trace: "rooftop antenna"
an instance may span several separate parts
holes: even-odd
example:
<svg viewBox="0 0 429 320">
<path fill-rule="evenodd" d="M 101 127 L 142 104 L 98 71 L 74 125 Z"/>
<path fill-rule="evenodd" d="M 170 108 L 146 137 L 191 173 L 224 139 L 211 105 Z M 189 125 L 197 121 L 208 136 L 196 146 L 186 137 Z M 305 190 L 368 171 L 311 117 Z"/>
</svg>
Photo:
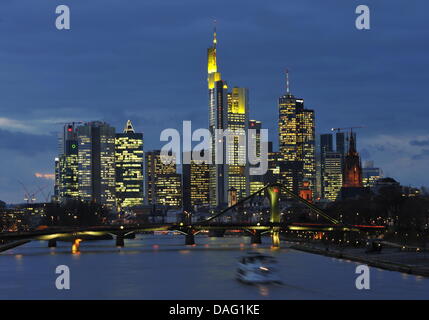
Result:
<svg viewBox="0 0 429 320">
<path fill-rule="evenodd" d="M 214 29 L 213 36 L 214 34 L 213 43 L 216 48 L 217 40 L 217 21 L 215 18 L 213 21 Z"/>
<path fill-rule="evenodd" d="M 285 70 L 286 76 L 286 92 L 289 96 L 290 92 L 289 79 L 289 73 L 288 69 Z"/>
</svg>

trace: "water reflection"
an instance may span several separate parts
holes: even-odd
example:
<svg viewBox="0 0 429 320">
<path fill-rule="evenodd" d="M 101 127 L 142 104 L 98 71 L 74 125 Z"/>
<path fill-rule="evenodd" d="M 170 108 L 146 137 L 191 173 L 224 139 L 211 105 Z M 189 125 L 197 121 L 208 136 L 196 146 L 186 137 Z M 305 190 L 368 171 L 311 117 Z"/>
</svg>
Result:
<svg viewBox="0 0 429 320">
<path fill-rule="evenodd" d="M 356 290 L 354 285 L 356 277 L 355 271 L 356 263 L 296 251 L 288 248 L 282 242 L 282 247 L 272 250 L 269 238 L 263 238 L 263 245 L 252 246 L 248 237 L 209 238 L 204 236 L 196 236 L 196 246 L 185 246 L 183 236 L 160 236 L 144 235 L 132 240 L 125 240 L 125 247 L 118 249 L 113 241 L 87 241 L 80 243 L 79 254 L 71 254 L 70 243 L 58 243 L 57 248 L 47 248 L 46 242 L 33 242 L 1 254 L 0 298 L 7 299 L 39 298 L 44 299 L 69 298 L 80 299 L 96 298 L 133 299 L 307 299 L 385 299 L 429 298 L 429 279 L 371 268 L 371 290 Z M 277 257 L 279 274 L 284 285 L 272 285 L 252 286 L 240 284 L 235 277 L 237 261 L 246 251 L 256 251 Z M 54 289 L 55 267 L 61 264 L 69 266 L 72 273 L 72 288 L 66 297 Z"/>
</svg>

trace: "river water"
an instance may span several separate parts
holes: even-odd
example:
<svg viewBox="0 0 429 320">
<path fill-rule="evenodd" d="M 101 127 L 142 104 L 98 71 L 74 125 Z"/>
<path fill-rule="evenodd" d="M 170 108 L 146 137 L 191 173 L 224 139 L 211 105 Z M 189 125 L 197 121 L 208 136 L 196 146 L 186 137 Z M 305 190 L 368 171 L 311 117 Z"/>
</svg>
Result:
<svg viewBox="0 0 429 320">
<path fill-rule="evenodd" d="M 357 290 L 355 284 L 358 263 L 292 250 L 284 242 L 281 249 L 275 250 L 270 249 L 269 239 L 263 239 L 264 244 L 256 246 L 249 245 L 249 238 L 239 237 L 210 238 L 202 235 L 196 237 L 196 246 L 184 246 L 184 236 L 164 235 L 138 235 L 136 239 L 126 240 L 124 248 L 117 248 L 114 241 L 90 241 L 81 243 L 80 254 L 71 254 L 71 244 L 59 242 L 57 248 L 47 248 L 47 243 L 36 241 L 0 254 L 0 299 L 429 299 L 429 279 L 370 267 L 370 290 Z M 265 285 L 251 286 L 242 284 L 235 280 L 236 260 L 250 250 L 271 254 L 277 258 L 282 285 Z M 67 265 L 70 270 L 70 290 L 57 290 L 55 284 L 56 277 L 55 270 L 58 265 Z"/>
</svg>

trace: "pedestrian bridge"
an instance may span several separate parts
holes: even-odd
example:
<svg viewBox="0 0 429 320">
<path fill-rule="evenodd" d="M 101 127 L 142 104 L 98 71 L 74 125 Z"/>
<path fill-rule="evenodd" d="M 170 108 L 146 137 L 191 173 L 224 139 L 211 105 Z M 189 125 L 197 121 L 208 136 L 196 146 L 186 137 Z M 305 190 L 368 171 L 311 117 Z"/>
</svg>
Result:
<svg viewBox="0 0 429 320">
<path fill-rule="evenodd" d="M 72 241 L 74 246 L 78 246 L 82 240 L 110 237 L 116 238 L 116 246 L 124 246 L 124 239 L 138 233 L 154 231 L 175 231 L 185 235 L 185 245 L 195 245 L 195 235 L 203 231 L 211 230 L 222 234 L 227 230 L 241 230 L 251 235 L 251 243 L 261 243 L 261 235 L 266 234 L 270 235 L 273 247 L 280 247 L 280 232 L 289 231 L 312 231 L 346 233 L 351 232 L 368 232 L 375 233 L 384 231 L 386 226 L 370 225 L 346 225 L 331 217 L 318 207 L 295 194 L 278 183 L 267 185 L 251 195 L 243 199 L 236 204 L 221 211 L 205 220 L 197 222 L 186 221 L 178 223 L 153 223 L 126 225 L 106 225 L 86 227 L 52 227 L 42 230 L 27 232 L 6 232 L 0 233 L 0 240 L 8 241 L 37 240 L 43 240 L 48 241 L 48 247 L 55 247 L 57 241 Z M 227 213 L 253 198 L 264 194 L 270 201 L 270 219 L 266 222 L 222 222 L 220 218 Z M 325 219 L 327 223 L 311 223 L 281 222 L 279 204 L 279 200 L 282 193 L 302 203 L 308 208 Z"/>
</svg>

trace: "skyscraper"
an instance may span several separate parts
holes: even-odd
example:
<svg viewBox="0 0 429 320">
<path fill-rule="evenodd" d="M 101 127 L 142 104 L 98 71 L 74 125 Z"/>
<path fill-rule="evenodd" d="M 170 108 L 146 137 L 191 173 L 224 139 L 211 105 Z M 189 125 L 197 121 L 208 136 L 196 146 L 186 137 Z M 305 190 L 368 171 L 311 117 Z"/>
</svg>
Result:
<svg viewBox="0 0 429 320">
<path fill-rule="evenodd" d="M 211 147 L 211 151 L 212 163 L 209 168 L 210 174 L 210 183 L 209 187 L 210 195 L 210 205 L 214 207 L 226 204 L 227 200 L 227 183 L 228 169 L 226 165 L 226 151 L 224 147 L 221 153 L 222 157 L 215 152 L 216 141 L 216 129 L 226 129 L 228 122 L 228 103 L 227 86 L 226 82 L 221 79 L 221 75 L 218 71 L 216 44 L 217 46 L 216 29 L 214 31 L 213 45 L 208 50 L 207 56 L 208 64 L 208 82 L 209 104 L 209 130 L 212 136 Z M 216 156 L 218 156 L 221 163 L 216 163 Z"/>
<path fill-rule="evenodd" d="M 286 94 L 279 98 L 279 118 L 278 122 L 279 134 L 279 150 L 282 157 L 286 162 L 285 169 L 290 171 L 285 175 L 291 177 L 285 186 L 298 193 L 303 181 L 309 181 L 310 187 L 314 195 L 315 190 L 316 176 L 315 149 L 315 127 L 314 110 L 304 109 L 304 100 L 296 98 L 290 93 L 289 89 L 288 72 L 287 79 Z"/>
<path fill-rule="evenodd" d="M 323 162 L 323 174 L 322 179 L 323 183 L 322 187 L 323 191 L 322 198 L 334 201 L 338 199 L 342 186 L 342 154 L 337 152 L 328 151 L 324 153 Z"/>
<path fill-rule="evenodd" d="M 260 158 L 261 152 L 261 133 L 262 125 L 261 121 L 254 120 L 250 120 L 249 123 L 249 129 L 255 130 L 248 133 L 252 135 L 253 136 L 249 137 L 255 141 L 256 149 L 256 156 Z M 252 175 L 250 176 L 249 177 L 249 190 L 250 188 L 249 194 L 252 194 L 264 187 L 264 176 L 262 175 Z"/>
<path fill-rule="evenodd" d="M 128 120 L 122 133 L 117 133 L 115 140 L 115 155 L 116 177 L 116 195 L 118 209 L 142 205 L 144 200 L 144 193 L 143 188 L 144 184 L 143 167 L 144 160 L 143 143 L 143 133 L 136 133 L 130 120 Z"/>
<path fill-rule="evenodd" d="M 320 174 L 321 194 L 321 198 L 326 198 L 324 187 L 328 185 L 324 180 L 329 178 L 329 174 L 328 176 L 325 171 L 326 169 L 327 164 L 325 160 L 326 155 L 328 152 L 331 153 L 333 152 L 333 135 L 331 134 L 321 134 L 320 137 Z M 340 167 L 340 173 L 342 172 L 341 169 L 343 167 Z M 329 159 L 330 163 L 333 159 Z M 341 189 L 341 184 L 340 187 Z"/>
<path fill-rule="evenodd" d="M 106 123 L 98 121 L 93 121 L 77 127 L 78 147 L 78 165 L 79 197 L 85 201 L 92 201 L 112 207 L 116 206 L 115 189 L 115 129 Z"/>
<path fill-rule="evenodd" d="M 228 170 L 227 189 L 234 188 L 236 191 L 237 199 L 238 201 L 248 195 L 249 191 L 249 169 L 247 161 L 247 132 L 249 119 L 248 118 L 248 90 L 245 88 L 234 87 L 230 93 L 228 93 L 228 115 L 227 128 L 233 136 L 230 139 L 229 143 L 227 143 L 227 166 Z M 242 143 L 239 142 L 241 138 Z"/>
<path fill-rule="evenodd" d="M 337 132 L 336 135 L 336 151 L 344 156 L 346 156 L 345 155 L 347 151 L 346 137 L 344 132 Z"/>
<path fill-rule="evenodd" d="M 174 207 L 178 207 L 182 206 L 182 176 L 176 172 L 176 162 L 174 153 L 172 156 L 172 162 L 169 164 L 164 163 L 159 149 L 152 151 L 146 152 L 145 159 L 146 171 L 146 198 L 147 204 L 155 205 L 156 204 L 164 205 Z"/>
<path fill-rule="evenodd" d="M 74 123 L 65 124 L 59 138 L 59 157 L 56 159 L 55 168 L 56 183 L 55 188 L 55 198 L 61 202 L 78 197 L 79 193 L 78 182 L 78 142 L 76 128 Z"/>
<path fill-rule="evenodd" d="M 321 134 L 320 137 L 320 152 L 322 156 L 324 153 L 333 151 L 333 135 L 331 134 Z"/>
<path fill-rule="evenodd" d="M 209 130 L 212 136 L 211 149 L 212 164 L 209 165 L 210 177 L 209 189 L 210 193 L 210 204 L 212 207 L 225 206 L 228 200 L 228 190 L 232 187 L 237 190 L 237 198 L 240 199 L 248 195 L 249 191 L 249 178 L 246 149 L 247 143 L 246 135 L 248 126 L 248 89 L 235 87 L 228 93 L 228 87 L 226 82 L 222 80 L 221 75 L 218 71 L 216 45 L 217 47 L 216 28 L 214 32 L 213 44 L 208 50 L 208 70 L 209 116 Z M 216 132 L 219 128 L 225 132 L 228 128 L 231 135 L 231 139 L 216 136 Z M 240 139 L 244 139 L 244 145 L 239 143 Z M 220 147 L 220 150 L 216 150 L 216 146 Z"/>
<path fill-rule="evenodd" d="M 194 160 L 192 159 L 190 164 L 182 164 L 183 198 L 183 209 L 187 211 L 193 211 L 195 207 L 202 206 L 207 206 L 210 204 L 209 197 L 209 165 L 202 160 Z"/>
</svg>

